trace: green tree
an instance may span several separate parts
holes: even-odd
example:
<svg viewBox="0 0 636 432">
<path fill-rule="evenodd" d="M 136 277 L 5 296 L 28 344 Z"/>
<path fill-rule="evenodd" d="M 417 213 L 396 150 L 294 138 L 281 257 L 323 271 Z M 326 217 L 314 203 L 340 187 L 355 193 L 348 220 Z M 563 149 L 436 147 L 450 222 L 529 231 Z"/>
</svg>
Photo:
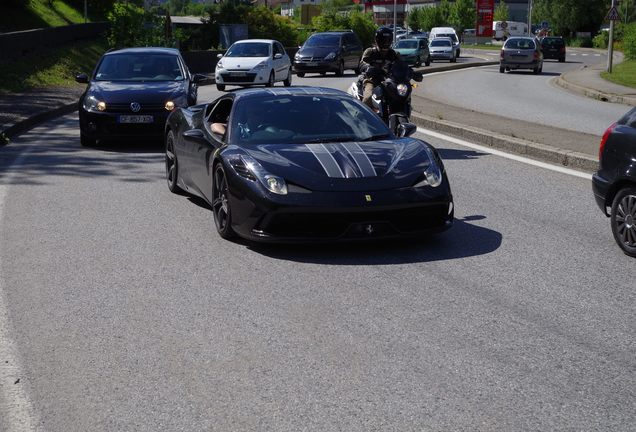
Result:
<svg viewBox="0 0 636 432">
<path fill-rule="evenodd" d="M 124 3 L 118 2 L 113 5 L 113 9 L 109 12 L 107 17 L 111 27 L 107 39 L 110 47 L 157 46 L 173 46 L 174 42 L 168 39 L 166 32 L 165 18 L 161 17 L 145 12 L 144 9 L 132 3 Z"/>
<path fill-rule="evenodd" d="M 412 31 L 419 31 L 421 27 L 422 8 L 411 8 L 408 14 L 407 19 L 407 24 Z"/>
<path fill-rule="evenodd" d="M 493 20 L 496 21 L 508 21 L 509 19 L 509 11 L 508 7 L 505 2 L 501 0 L 497 6 L 495 8 L 493 16 Z"/>
<path fill-rule="evenodd" d="M 443 26 L 448 23 L 443 18 L 441 9 L 438 7 L 424 7 L 422 9 L 420 21 L 420 28 L 426 31 L 430 31 L 434 27 Z"/>
<path fill-rule="evenodd" d="M 456 0 L 451 9 L 451 15 L 450 22 L 460 34 L 467 28 L 474 28 L 477 18 L 477 14 L 474 0 Z"/>
<path fill-rule="evenodd" d="M 636 60 L 636 23 L 630 23 L 626 28 L 624 33 L 623 44 L 623 50 L 627 59 L 632 60 Z"/>
<path fill-rule="evenodd" d="M 533 18 L 534 22 L 549 21 L 553 34 L 566 36 L 567 37 L 578 31 L 596 33 L 600 27 L 609 8 L 609 0 L 535 0 L 533 14 Z"/>
</svg>

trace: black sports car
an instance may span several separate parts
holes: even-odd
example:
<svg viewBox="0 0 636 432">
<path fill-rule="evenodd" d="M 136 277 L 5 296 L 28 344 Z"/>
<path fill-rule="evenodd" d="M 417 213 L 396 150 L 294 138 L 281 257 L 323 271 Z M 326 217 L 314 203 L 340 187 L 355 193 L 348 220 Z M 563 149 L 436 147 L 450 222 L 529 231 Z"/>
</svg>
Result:
<svg viewBox="0 0 636 432">
<path fill-rule="evenodd" d="M 417 129 L 410 122 L 399 127 L 401 137 L 396 137 L 369 107 L 343 92 L 326 88 L 293 87 L 289 88 L 245 89 L 229 93 L 208 104 L 179 109 L 170 114 L 166 125 L 165 148 L 166 175 L 169 189 L 174 192 L 184 191 L 202 198 L 210 204 L 218 233 L 225 239 L 237 234 L 250 240 L 284 242 L 408 236 L 443 231 L 451 227 L 453 220 L 453 199 L 443 164 L 436 150 L 424 141 L 408 137 Z"/>
<path fill-rule="evenodd" d="M 79 104 L 80 137 L 82 146 L 94 145 L 97 140 L 112 138 L 161 138 L 168 115 L 173 109 L 195 104 L 197 97 L 197 83 L 207 78 L 203 75 L 191 75 L 178 50 L 169 48 L 130 48 L 107 52 L 102 56 L 90 80 L 86 74 L 78 74 L 75 81 L 88 84 L 87 89 L 80 99 Z"/>
</svg>

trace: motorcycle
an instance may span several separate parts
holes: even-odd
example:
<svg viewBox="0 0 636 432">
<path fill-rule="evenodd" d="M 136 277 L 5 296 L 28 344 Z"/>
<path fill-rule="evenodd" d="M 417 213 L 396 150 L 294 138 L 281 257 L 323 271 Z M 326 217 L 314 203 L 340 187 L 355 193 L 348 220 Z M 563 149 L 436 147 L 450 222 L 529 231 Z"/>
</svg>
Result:
<svg viewBox="0 0 636 432">
<path fill-rule="evenodd" d="M 370 66 L 350 87 L 347 93 L 361 100 L 363 99 L 364 81 L 367 76 L 382 75 L 381 83 L 373 89 L 372 101 L 373 107 L 376 112 L 393 132 L 397 135 L 399 124 L 410 122 L 411 108 L 411 97 L 412 91 L 416 84 L 412 84 L 411 80 L 421 82 L 424 76 L 420 73 L 415 71 L 400 59 L 387 64 L 385 68 L 381 69 L 375 66 Z"/>
</svg>

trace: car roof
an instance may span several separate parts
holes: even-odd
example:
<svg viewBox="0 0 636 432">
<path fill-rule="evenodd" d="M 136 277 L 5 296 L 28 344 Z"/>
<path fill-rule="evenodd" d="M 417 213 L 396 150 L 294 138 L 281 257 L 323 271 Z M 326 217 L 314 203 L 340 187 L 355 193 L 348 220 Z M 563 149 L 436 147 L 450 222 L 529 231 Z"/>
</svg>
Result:
<svg viewBox="0 0 636 432">
<path fill-rule="evenodd" d="M 282 87 L 260 88 L 247 88 L 235 90 L 232 92 L 235 96 L 235 101 L 268 95 L 277 97 L 284 96 L 296 96 L 300 95 L 317 96 L 334 96 L 352 98 L 349 94 L 340 90 L 322 87 L 296 86 L 291 87 Z"/>
<path fill-rule="evenodd" d="M 312 35 L 323 34 L 344 34 L 353 33 L 353 31 L 351 30 L 340 30 L 338 31 L 326 31 L 313 33 Z"/>
<path fill-rule="evenodd" d="M 272 43 L 277 42 L 276 40 L 268 39 L 242 39 L 244 40 L 240 40 L 233 43 L 235 44 L 246 43 L 250 43 L 254 42 L 259 43 Z"/>
<path fill-rule="evenodd" d="M 133 48 L 126 48 L 109 51 L 104 55 L 131 54 L 137 54 L 141 53 L 148 54 L 162 54 L 179 55 L 179 50 L 174 48 L 154 47 L 137 47 Z"/>
</svg>

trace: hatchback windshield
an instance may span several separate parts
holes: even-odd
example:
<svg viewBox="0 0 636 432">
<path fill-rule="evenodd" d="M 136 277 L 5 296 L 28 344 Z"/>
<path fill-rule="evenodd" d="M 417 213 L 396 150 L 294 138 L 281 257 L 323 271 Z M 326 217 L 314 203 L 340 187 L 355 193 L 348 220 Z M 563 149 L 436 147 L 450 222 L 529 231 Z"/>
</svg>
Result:
<svg viewBox="0 0 636 432">
<path fill-rule="evenodd" d="M 266 43 L 255 42 L 251 43 L 238 43 L 231 46 L 226 53 L 224 57 L 269 57 L 269 49 L 270 45 Z"/>
<path fill-rule="evenodd" d="M 416 49 L 418 46 L 418 41 L 412 40 L 401 40 L 403 41 L 399 41 L 394 48 L 411 49 Z"/>
<path fill-rule="evenodd" d="M 508 39 L 505 44 L 504 48 L 511 49 L 535 49 L 535 45 L 533 41 L 529 39 Z"/>
<path fill-rule="evenodd" d="M 339 42 L 340 37 L 336 34 L 315 34 L 310 37 L 304 44 L 305 47 L 330 47 L 337 46 Z"/>
<path fill-rule="evenodd" d="M 386 139 L 393 137 L 379 117 L 353 98 L 321 95 L 282 95 L 268 96 L 245 99 L 236 104 L 230 123 L 232 134 L 231 140 L 236 144 L 249 145 L 268 143 L 302 144 L 307 143 L 352 142 Z"/>
<path fill-rule="evenodd" d="M 184 74 L 179 64 L 177 56 L 161 54 L 115 54 L 105 56 L 99 66 L 94 79 L 101 81 L 180 81 L 184 80 Z"/>
</svg>

